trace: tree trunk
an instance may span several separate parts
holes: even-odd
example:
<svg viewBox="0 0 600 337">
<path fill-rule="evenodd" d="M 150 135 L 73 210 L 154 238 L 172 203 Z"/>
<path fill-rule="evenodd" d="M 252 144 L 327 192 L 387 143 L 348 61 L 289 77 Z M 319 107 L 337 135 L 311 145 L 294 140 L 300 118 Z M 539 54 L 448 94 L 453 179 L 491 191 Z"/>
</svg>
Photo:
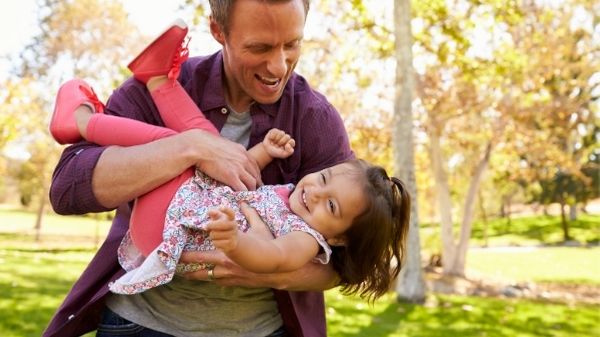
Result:
<svg viewBox="0 0 600 337">
<path fill-rule="evenodd" d="M 460 239 L 455 260 L 452 266 L 452 275 L 465 276 L 466 257 L 468 250 L 468 245 L 471 235 L 475 204 L 475 199 L 480 186 L 483 175 L 488 165 L 492 147 L 491 140 L 487 145 L 483 156 L 477 165 L 473 174 L 465 200 L 463 218 L 461 225 Z"/>
<path fill-rule="evenodd" d="M 436 189 L 440 216 L 442 251 L 442 259 L 443 273 L 447 275 L 452 274 L 452 265 L 455 260 L 456 250 L 455 242 L 453 232 L 452 213 L 451 215 L 452 206 L 447 175 L 442 166 L 442 157 L 439 135 L 437 130 L 433 130 L 429 133 L 430 141 L 430 151 L 432 166 Z"/>
<path fill-rule="evenodd" d="M 482 220 L 483 227 L 482 229 L 483 243 L 483 247 L 488 247 L 489 243 L 489 239 L 488 235 L 489 225 L 485 208 L 484 204 L 484 200 L 482 195 L 481 193 L 481 189 L 479 189 L 478 194 L 478 202 Z"/>
<path fill-rule="evenodd" d="M 40 195 L 39 202 L 34 229 L 35 229 L 35 242 L 39 242 L 41 238 L 41 231 L 44 213 L 46 204 L 47 204 L 47 188 L 43 187 L 41 192 Z"/>
<path fill-rule="evenodd" d="M 568 220 L 567 222 L 565 208 L 565 203 L 561 200 L 560 204 L 561 218 L 561 222 L 563 233 L 563 238 L 565 242 L 570 240 L 569 229 Z"/>
<path fill-rule="evenodd" d="M 425 298 L 425 286 L 421 264 L 417 194 L 414 163 L 414 157 L 412 105 L 413 78 L 412 59 L 412 48 L 410 4 L 410 0 L 394 0 L 395 27 L 396 77 L 395 108 L 394 119 L 393 142 L 396 176 L 403 180 L 407 185 L 411 198 L 411 216 L 404 265 L 399 276 L 396 286 L 398 300 L 416 303 L 423 303 Z"/>
<path fill-rule="evenodd" d="M 577 204 L 575 203 L 573 204 L 569 204 L 569 221 L 573 221 L 577 220 Z"/>
</svg>

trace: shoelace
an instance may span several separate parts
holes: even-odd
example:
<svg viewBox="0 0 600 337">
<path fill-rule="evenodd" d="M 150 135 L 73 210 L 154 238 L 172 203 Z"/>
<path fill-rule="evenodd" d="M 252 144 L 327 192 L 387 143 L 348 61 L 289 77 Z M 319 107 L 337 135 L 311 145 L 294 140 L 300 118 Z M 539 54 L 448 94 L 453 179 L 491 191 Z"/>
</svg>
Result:
<svg viewBox="0 0 600 337">
<path fill-rule="evenodd" d="M 188 45 L 191 39 L 192 38 L 188 36 L 185 41 L 183 41 L 176 51 L 173 59 L 173 63 L 171 68 L 167 76 L 171 80 L 177 80 L 180 73 L 181 68 L 181 64 L 187 60 L 189 56 L 189 52 Z"/>
<path fill-rule="evenodd" d="M 85 94 L 89 101 L 94 107 L 96 113 L 102 113 L 104 110 L 105 106 L 98 98 L 95 92 L 91 87 L 89 88 L 83 85 L 79 85 L 79 89 Z"/>
</svg>

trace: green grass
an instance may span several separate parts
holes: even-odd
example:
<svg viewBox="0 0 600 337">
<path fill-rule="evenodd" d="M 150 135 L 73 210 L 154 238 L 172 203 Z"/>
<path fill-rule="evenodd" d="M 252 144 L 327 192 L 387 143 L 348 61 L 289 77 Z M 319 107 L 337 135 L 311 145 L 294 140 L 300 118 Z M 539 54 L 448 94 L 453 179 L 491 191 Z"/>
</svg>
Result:
<svg viewBox="0 0 600 337">
<path fill-rule="evenodd" d="M 425 306 L 396 303 L 392 294 L 385 296 L 370 307 L 360 300 L 352 297 L 344 297 L 335 291 L 328 291 L 326 295 L 328 327 L 328 335 L 338 337 L 361 336 L 393 337 L 476 336 L 532 337 L 536 336 L 569 337 L 581 337 L 600 336 L 600 306 L 582 305 L 572 306 L 523 300 L 518 300 L 440 295 L 430 296 Z"/>
<path fill-rule="evenodd" d="M 527 217 L 515 218 L 510 220 L 510 224 L 506 219 L 495 219 L 488 222 L 488 236 L 491 246 L 510 245 L 547 244 L 548 245 L 557 244 L 563 242 L 563 236 L 560 216 L 531 216 Z M 600 215 L 586 214 L 579 214 L 577 220 L 569 222 L 569 233 L 571 238 L 584 244 L 589 243 L 596 243 L 600 242 Z M 475 222 L 473 227 L 472 236 L 472 244 L 483 244 L 483 231 L 484 225 L 480 222 Z"/>
<path fill-rule="evenodd" d="M 488 221 L 488 247 L 509 246 L 535 246 L 544 245 L 548 246 L 559 245 L 564 243 L 560 216 L 532 216 L 528 217 L 512 218 L 509 223 L 506 219 L 495 219 Z M 572 239 L 583 245 L 600 243 L 600 214 L 579 214 L 577 220 L 570 222 L 570 235 Z M 440 232 L 439 223 L 427 223 L 421 225 L 420 233 L 423 250 L 429 253 L 439 253 L 441 248 Z M 477 220 L 473 225 L 470 246 L 484 246 L 485 242 L 484 235 L 484 224 Z M 457 237 L 460 230 L 459 226 L 455 224 L 454 232 Z"/>
<path fill-rule="evenodd" d="M 467 257 L 468 270 L 474 271 L 478 274 L 500 279 L 522 282 L 532 281 L 537 282 L 562 283 L 570 283 L 600 285 L 600 247 L 588 248 L 564 247 L 547 247 L 543 248 L 491 249 L 484 249 L 470 250 Z"/>
<path fill-rule="evenodd" d="M 69 289 L 93 255 L 93 251 L 57 251 L 37 250 L 30 247 L 26 250 L 0 249 L 0 291 L 3 295 L 0 299 L 0 310 L 2 314 L 0 320 L 0 335 L 5 337 L 40 336 L 48 321 L 60 304 Z"/>
<path fill-rule="evenodd" d="M 593 336 L 592 331 L 600 332 L 599 306 L 554 304 L 530 301 L 454 296 L 430 296 L 426 305 L 422 306 L 395 303 L 393 294 L 387 295 L 371 306 L 358 298 L 341 296 L 335 289 L 326 293 L 327 303 L 328 335 L 335 337 L 358 336 L 424 336 Z M 37 249 L 25 247 L 27 249 L 0 249 L 0 290 L 3 295 L 0 299 L 0 337 L 29 337 L 39 336 L 71 286 L 93 255 L 93 250 L 66 251 Z"/>
<path fill-rule="evenodd" d="M 396 303 L 391 293 L 370 306 L 356 297 L 344 297 L 334 290 L 326 293 L 327 303 L 328 335 L 335 337 L 358 336 L 425 336 L 587 336 L 600 336 L 600 306 L 556 304 L 526 300 L 430 295 L 425 306 Z M 41 243 L 33 241 L 34 214 L 0 209 L 0 320 L 0 337 L 38 337 L 68 291 L 94 254 L 97 243 L 107 232 L 110 223 L 89 218 L 48 215 L 44 218 Z M 495 250 L 472 250 L 467 258 L 468 267 L 491 276 L 502 270 L 501 276 L 512 279 L 557 282 L 573 282 L 598 285 L 600 277 L 597 267 L 600 248 L 564 248 L 554 247 L 534 250 L 517 255 Z M 533 240 L 534 235 L 527 236 L 521 226 L 535 222 L 531 219 L 521 223 L 513 222 L 519 240 Z M 588 223 L 588 227 L 587 231 L 594 231 L 593 226 Z M 549 233 L 541 237 L 550 238 L 555 234 Z M 552 231 L 561 231 L 559 226 Z"/>
</svg>

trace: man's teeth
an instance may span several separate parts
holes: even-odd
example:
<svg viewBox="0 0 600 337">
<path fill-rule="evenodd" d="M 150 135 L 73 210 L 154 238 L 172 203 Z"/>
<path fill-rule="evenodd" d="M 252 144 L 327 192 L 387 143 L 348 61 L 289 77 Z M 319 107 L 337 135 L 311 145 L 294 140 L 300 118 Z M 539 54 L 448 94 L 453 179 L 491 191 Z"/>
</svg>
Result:
<svg viewBox="0 0 600 337">
<path fill-rule="evenodd" d="M 274 86 L 278 84 L 279 83 L 279 79 L 277 78 L 271 78 L 259 77 L 260 80 L 265 84 L 270 86 Z"/>
</svg>

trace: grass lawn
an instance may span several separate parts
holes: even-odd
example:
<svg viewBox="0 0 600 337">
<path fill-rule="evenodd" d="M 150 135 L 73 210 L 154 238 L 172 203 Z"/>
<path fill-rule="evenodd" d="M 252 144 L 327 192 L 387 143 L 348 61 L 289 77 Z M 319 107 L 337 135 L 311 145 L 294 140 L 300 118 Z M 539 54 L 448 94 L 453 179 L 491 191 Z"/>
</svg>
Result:
<svg viewBox="0 0 600 337">
<path fill-rule="evenodd" d="M 487 243 L 489 247 L 508 246 L 522 246 L 555 245 L 563 244 L 563 235 L 559 216 L 530 216 L 510 219 L 510 223 L 507 219 L 493 219 L 488 222 L 488 238 Z M 570 222 L 569 232 L 572 239 L 584 245 L 600 243 L 600 214 L 579 214 L 577 220 Z M 434 223 L 421 224 L 420 234 L 423 249 L 431 253 L 439 253 L 441 245 L 439 224 Z M 484 235 L 484 224 L 476 220 L 473 224 L 470 246 L 484 246 L 485 242 Z M 454 228 L 455 233 L 459 233 L 460 229 L 456 224 Z"/>
<path fill-rule="evenodd" d="M 592 331 L 600 333 L 599 306 L 578 305 L 574 306 L 529 301 L 471 297 L 430 295 L 427 305 L 421 306 L 395 303 L 393 293 L 384 297 L 371 306 L 358 298 L 341 296 L 336 290 L 327 292 L 328 335 L 333 337 L 352 336 L 519 336 L 593 336 Z M 92 250 L 60 251 L 28 248 L 24 250 L 18 249 L 0 249 L 0 291 L 4 295 L 0 299 L 0 337 L 30 337 L 39 336 L 72 284 L 93 254 Z"/>
<path fill-rule="evenodd" d="M 341 296 L 335 289 L 326 293 L 328 325 L 328 335 L 333 337 L 352 336 L 507 336 L 569 336 L 600 336 L 600 306 L 555 304 L 525 300 L 439 295 L 430 295 L 425 306 L 395 303 L 394 294 L 389 294 L 371 306 L 358 298 Z M 42 242 L 36 242 L 32 239 L 34 216 L 30 213 L 0 209 L 0 313 L 0 337 L 36 337 L 40 335 L 54 312 L 95 251 L 96 241 L 104 236 L 109 222 L 77 217 L 46 216 L 42 232 Z M 569 248 L 555 248 L 534 249 L 516 256 L 500 250 L 472 251 L 468 257 L 468 267 L 492 275 L 502 270 L 502 276 L 523 280 L 529 279 L 556 282 L 571 282 L 600 284 L 597 268 L 599 249 Z"/>
<path fill-rule="evenodd" d="M 600 247 L 589 248 L 567 247 L 525 248 L 518 247 L 514 248 L 508 247 L 504 249 L 471 249 L 468 254 L 467 259 L 468 270 L 474 272 L 478 275 L 485 275 L 500 280 L 510 280 L 520 282 L 529 282 L 570 283 L 600 285 Z"/>
<path fill-rule="evenodd" d="M 531 216 L 510 219 L 510 223 L 507 219 L 495 219 L 488 222 L 488 238 L 490 246 L 495 246 L 543 244 L 547 245 L 556 244 L 563 242 L 563 237 L 560 216 Z M 600 242 L 600 215 L 596 214 L 585 214 L 579 213 L 578 219 L 569 223 L 569 235 L 575 240 L 583 244 Z M 484 225 L 480 222 L 475 222 L 473 228 L 471 245 L 481 245 L 484 243 L 483 234 Z"/>
<path fill-rule="evenodd" d="M 571 306 L 530 301 L 474 297 L 430 295 L 425 306 L 395 303 L 393 294 L 384 297 L 371 307 L 358 299 L 340 296 L 335 290 L 326 293 L 328 328 L 328 335 L 338 337 L 362 336 L 395 337 L 473 336 L 500 337 L 568 336 L 581 337 L 600 336 L 599 306 Z"/>
</svg>

